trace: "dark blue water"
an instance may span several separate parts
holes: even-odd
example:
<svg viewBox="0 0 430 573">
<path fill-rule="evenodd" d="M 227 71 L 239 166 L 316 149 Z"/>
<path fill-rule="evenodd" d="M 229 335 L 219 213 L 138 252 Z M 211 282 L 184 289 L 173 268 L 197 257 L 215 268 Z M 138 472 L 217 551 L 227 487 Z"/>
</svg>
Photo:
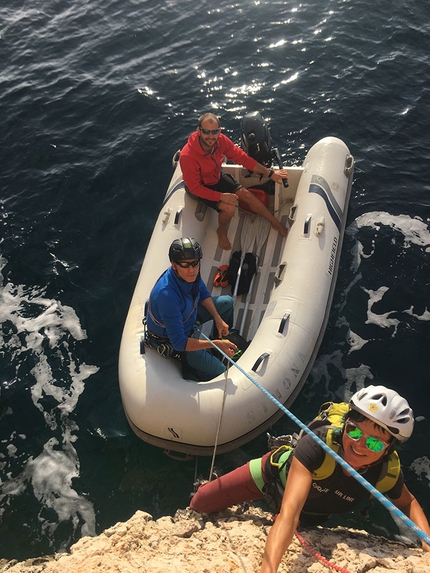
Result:
<svg viewBox="0 0 430 573">
<path fill-rule="evenodd" d="M 145 250 L 171 174 L 171 157 L 194 128 L 197 116 L 210 108 L 220 115 L 227 134 L 239 142 L 239 118 L 248 111 L 259 110 L 270 122 L 272 138 L 287 163 L 301 164 L 311 144 L 329 134 L 345 140 L 356 160 L 356 172 L 338 282 L 328 329 L 312 373 L 292 411 L 307 422 L 326 398 L 343 399 L 364 384 L 383 383 L 405 395 L 421 420 L 402 455 L 407 481 L 430 517 L 429 405 L 430 339 L 429 327 L 430 189 L 430 8 L 424 1 L 377 3 L 367 0 L 230 2 L 125 0 L 25 1 L 3 0 L 0 7 L 0 178 L 0 211 L 2 226 L 0 242 L 0 557 L 19 559 L 66 549 L 83 534 L 94 534 L 142 509 L 157 517 L 187 506 L 195 471 L 194 463 L 177 462 L 136 438 L 129 430 L 121 406 L 117 374 L 117 358 L 122 328 Z M 264 435 L 240 450 L 218 458 L 217 465 L 227 469 L 265 450 Z M 371 517 L 353 516 L 353 525 L 394 533 L 396 529 L 385 509 L 375 509 Z M 286 418 L 273 429 L 277 434 L 293 428 Z M 198 472 L 207 472 L 211 459 L 199 460 Z"/>
</svg>

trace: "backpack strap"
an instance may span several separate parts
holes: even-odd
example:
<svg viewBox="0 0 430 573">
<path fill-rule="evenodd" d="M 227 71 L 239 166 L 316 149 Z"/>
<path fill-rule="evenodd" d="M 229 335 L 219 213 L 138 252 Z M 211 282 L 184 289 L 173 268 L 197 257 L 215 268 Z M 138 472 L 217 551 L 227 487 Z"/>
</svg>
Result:
<svg viewBox="0 0 430 573">
<path fill-rule="evenodd" d="M 327 478 L 332 475 L 335 469 L 336 461 L 333 456 L 332 456 L 326 452 L 322 465 L 313 472 L 313 480 L 322 480 Z M 338 453 L 341 447 L 333 440 L 333 436 L 334 432 L 339 428 L 334 427 L 328 429 L 326 439 L 327 444 L 334 452 Z"/>
<path fill-rule="evenodd" d="M 380 475 L 377 482 L 375 486 L 379 492 L 384 493 L 388 491 L 393 488 L 397 481 L 401 470 L 400 461 L 399 457 L 396 451 L 394 451 L 389 455 L 388 459 L 385 459 L 381 471 Z"/>
</svg>

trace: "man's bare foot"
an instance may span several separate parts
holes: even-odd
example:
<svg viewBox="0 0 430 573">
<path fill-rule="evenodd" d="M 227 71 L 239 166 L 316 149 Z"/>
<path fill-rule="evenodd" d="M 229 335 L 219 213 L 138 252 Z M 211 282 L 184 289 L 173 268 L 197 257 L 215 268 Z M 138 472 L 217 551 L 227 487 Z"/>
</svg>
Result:
<svg viewBox="0 0 430 573">
<path fill-rule="evenodd" d="M 219 243 L 221 249 L 226 250 L 231 250 L 232 247 L 227 235 L 226 231 L 224 229 L 218 228 L 217 231 Z"/>
<path fill-rule="evenodd" d="M 286 237 L 288 235 L 289 229 L 287 228 L 278 221 L 277 222 L 272 224 L 272 228 L 273 228 L 279 232 L 283 237 Z"/>
</svg>

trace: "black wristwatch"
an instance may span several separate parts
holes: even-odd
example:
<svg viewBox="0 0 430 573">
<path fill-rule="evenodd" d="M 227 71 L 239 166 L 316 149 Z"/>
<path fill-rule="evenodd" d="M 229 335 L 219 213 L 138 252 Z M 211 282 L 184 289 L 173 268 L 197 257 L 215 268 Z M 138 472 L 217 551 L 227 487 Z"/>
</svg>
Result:
<svg viewBox="0 0 430 573">
<path fill-rule="evenodd" d="M 268 177 L 271 179 L 275 171 L 272 169 L 270 169 L 269 172 Z"/>
</svg>

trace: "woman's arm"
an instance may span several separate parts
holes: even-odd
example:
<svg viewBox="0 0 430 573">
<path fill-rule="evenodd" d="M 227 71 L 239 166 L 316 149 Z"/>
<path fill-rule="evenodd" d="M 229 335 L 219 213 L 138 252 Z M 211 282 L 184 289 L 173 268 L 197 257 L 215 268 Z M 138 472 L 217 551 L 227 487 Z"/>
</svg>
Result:
<svg viewBox="0 0 430 573">
<path fill-rule="evenodd" d="M 405 484 L 403 484 L 402 492 L 398 499 L 392 499 L 392 502 L 423 531 L 430 536 L 430 527 L 428 521 L 420 504 L 407 488 Z M 430 546 L 422 542 L 422 550 L 430 552 Z"/>
<path fill-rule="evenodd" d="M 298 523 L 300 514 L 308 496 L 312 482 L 312 473 L 306 469 L 304 465 L 294 457 L 288 475 L 280 512 L 273 525 L 267 539 L 260 573 L 276 573 L 282 558 L 291 543 L 294 533 Z"/>
</svg>

